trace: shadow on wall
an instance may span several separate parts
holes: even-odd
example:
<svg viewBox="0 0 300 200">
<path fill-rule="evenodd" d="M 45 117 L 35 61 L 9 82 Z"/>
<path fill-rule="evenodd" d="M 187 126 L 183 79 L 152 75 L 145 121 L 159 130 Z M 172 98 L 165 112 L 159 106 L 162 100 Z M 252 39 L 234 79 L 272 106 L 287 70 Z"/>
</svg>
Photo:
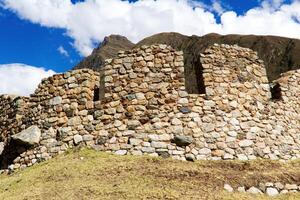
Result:
<svg viewBox="0 0 300 200">
<path fill-rule="evenodd" d="M 0 169 L 7 169 L 9 165 L 13 164 L 13 162 L 18 156 L 24 152 L 25 152 L 30 148 L 23 144 L 22 144 L 19 142 L 12 139 L 11 138 L 9 142 L 8 140 L 8 144 L 5 147 L 1 156 L 0 157 Z"/>
<path fill-rule="evenodd" d="M 272 97 L 271 95 L 271 99 L 276 101 L 277 100 L 282 100 L 282 94 L 281 87 L 279 83 L 276 83 L 276 84 L 270 87 Z"/>
<path fill-rule="evenodd" d="M 197 94 L 206 94 L 205 84 L 204 83 L 203 68 L 202 64 L 200 60 L 200 58 L 199 56 L 196 62 L 194 67 L 195 69 L 197 80 L 196 78 L 197 82 L 197 86 L 198 92 Z M 185 78 L 186 79 L 188 79 L 187 74 Z M 188 87 L 187 89 L 186 87 L 187 91 L 189 91 Z"/>
</svg>

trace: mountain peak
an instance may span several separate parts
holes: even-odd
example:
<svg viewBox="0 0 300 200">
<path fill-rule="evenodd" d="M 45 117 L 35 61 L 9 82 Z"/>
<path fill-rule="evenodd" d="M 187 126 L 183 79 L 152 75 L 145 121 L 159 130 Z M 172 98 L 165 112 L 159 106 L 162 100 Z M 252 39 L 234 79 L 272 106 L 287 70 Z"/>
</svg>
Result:
<svg viewBox="0 0 300 200">
<path fill-rule="evenodd" d="M 115 57 L 120 50 L 128 50 L 133 48 L 134 44 L 125 37 L 120 35 L 110 35 L 105 37 L 103 41 L 98 47 L 94 49 L 91 55 L 87 57 L 83 60 L 76 66 L 75 65 L 74 69 L 86 68 L 99 69 L 103 64 L 105 60 L 106 59 Z"/>
</svg>

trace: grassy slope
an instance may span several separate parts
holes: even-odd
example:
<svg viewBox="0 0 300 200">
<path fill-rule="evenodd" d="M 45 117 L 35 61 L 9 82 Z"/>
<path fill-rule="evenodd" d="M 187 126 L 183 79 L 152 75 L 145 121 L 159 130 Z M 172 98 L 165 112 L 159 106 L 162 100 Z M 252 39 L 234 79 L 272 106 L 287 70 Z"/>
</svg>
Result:
<svg viewBox="0 0 300 200">
<path fill-rule="evenodd" d="M 159 158 L 126 156 L 117 156 L 85 149 L 79 151 L 67 153 L 51 160 L 34 166 L 25 170 L 17 172 L 10 176 L 4 175 L 0 175 L 0 199 L 6 200 L 59 199 L 67 200 L 92 199 L 229 199 L 269 199 L 267 196 L 258 196 L 247 194 L 236 193 L 232 194 L 224 192 L 222 188 L 225 183 L 229 183 L 236 187 L 241 184 L 250 186 L 263 180 L 270 181 L 281 181 L 287 183 L 300 183 L 300 161 L 296 161 L 284 164 L 278 162 L 262 161 L 246 162 L 216 162 L 210 161 L 192 163 L 173 160 L 164 160 Z M 271 199 L 300 199 L 300 194 L 289 194 Z"/>
</svg>

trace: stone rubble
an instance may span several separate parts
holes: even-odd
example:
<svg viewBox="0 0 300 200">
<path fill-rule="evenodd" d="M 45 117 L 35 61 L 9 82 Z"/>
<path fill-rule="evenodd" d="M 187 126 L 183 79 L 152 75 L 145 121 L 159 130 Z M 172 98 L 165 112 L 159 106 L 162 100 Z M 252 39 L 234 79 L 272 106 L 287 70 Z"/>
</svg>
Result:
<svg viewBox="0 0 300 200">
<path fill-rule="evenodd" d="M 245 192 L 253 194 L 265 194 L 269 196 L 276 196 L 280 194 L 292 193 L 296 192 L 300 192 L 300 185 L 294 184 L 283 184 L 279 182 L 273 183 L 269 183 L 261 183 L 257 186 L 253 186 L 247 189 L 246 190 L 245 186 L 240 186 L 236 188 L 234 188 L 230 185 L 226 183 L 225 185 L 224 183 L 224 190 L 226 190 L 228 192 L 239 192 L 243 193 Z"/>
</svg>

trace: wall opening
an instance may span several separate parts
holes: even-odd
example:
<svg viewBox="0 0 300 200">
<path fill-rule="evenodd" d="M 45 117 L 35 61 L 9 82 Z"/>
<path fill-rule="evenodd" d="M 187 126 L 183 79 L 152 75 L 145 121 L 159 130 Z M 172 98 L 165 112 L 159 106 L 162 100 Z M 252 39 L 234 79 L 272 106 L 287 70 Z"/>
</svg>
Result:
<svg viewBox="0 0 300 200">
<path fill-rule="evenodd" d="M 99 96 L 99 100 L 103 100 L 105 96 L 105 75 L 104 68 L 103 66 L 100 70 L 100 77 L 99 90 L 99 94 L 98 92 Z"/>
<path fill-rule="evenodd" d="M 281 100 L 282 98 L 282 93 L 281 88 L 279 83 L 274 84 L 276 85 L 271 86 L 271 99 L 274 100 Z"/>
<path fill-rule="evenodd" d="M 94 94 L 93 99 L 94 103 L 95 101 L 99 101 L 100 99 L 100 89 L 97 87 L 94 88 Z"/>
<path fill-rule="evenodd" d="M 190 94 L 204 94 L 206 93 L 205 88 L 203 74 L 203 68 L 200 59 L 200 55 L 197 55 L 185 54 L 184 65 L 184 71 L 185 83 L 186 91 Z"/>
<path fill-rule="evenodd" d="M 4 148 L 2 155 L 0 157 L 0 168 L 3 169 L 7 169 L 9 165 L 13 164 L 13 162 L 19 155 L 23 153 L 29 149 L 30 148 L 25 145 L 20 143 L 20 142 L 10 139 L 9 139 L 8 143 Z"/>
<path fill-rule="evenodd" d="M 206 94 L 206 90 L 204 82 L 203 69 L 203 67 L 199 57 L 197 60 L 195 68 L 196 75 L 197 79 L 196 78 L 197 84 L 198 95 L 199 94 Z M 187 77 L 185 78 L 190 78 L 188 77 Z"/>
</svg>

